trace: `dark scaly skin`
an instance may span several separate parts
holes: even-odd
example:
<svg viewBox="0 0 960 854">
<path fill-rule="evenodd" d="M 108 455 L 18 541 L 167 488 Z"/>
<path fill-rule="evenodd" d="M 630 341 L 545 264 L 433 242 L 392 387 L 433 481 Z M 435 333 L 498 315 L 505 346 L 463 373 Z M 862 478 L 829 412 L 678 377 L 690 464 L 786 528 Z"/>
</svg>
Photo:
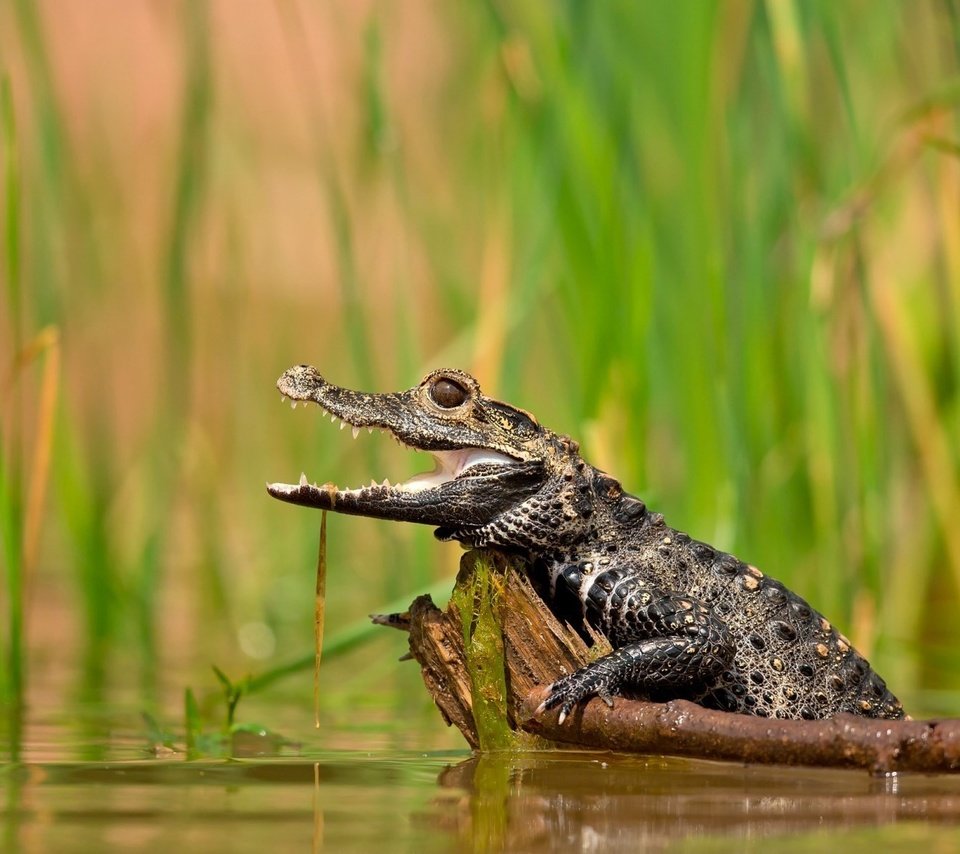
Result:
<svg viewBox="0 0 960 854">
<path fill-rule="evenodd" d="M 583 631 L 585 622 L 609 639 L 613 652 L 554 683 L 544 708 L 560 707 L 564 717 L 589 697 L 639 696 L 655 700 L 687 698 L 709 708 L 782 718 L 821 718 L 844 712 L 875 718 L 902 719 L 903 707 L 847 639 L 801 598 L 755 568 L 671 528 L 637 498 L 624 492 L 619 482 L 583 461 L 576 443 L 545 428 L 524 411 L 484 396 L 474 378 L 458 370 L 435 371 L 416 387 L 400 394 L 362 394 L 327 383 L 313 367 L 299 366 L 288 370 L 277 383 L 285 397 L 314 404 L 350 425 L 382 429 L 410 448 L 431 452 L 449 472 L 426 482 L 345 490 L 327 485 L 267 485 L 271 495 L 292 503 L 344 513 L 435 525 L 438 539 L 455 539 L 471 547 L 499 547 L 524 556 L 532 578 L 555 613 Z"/>
</svg>

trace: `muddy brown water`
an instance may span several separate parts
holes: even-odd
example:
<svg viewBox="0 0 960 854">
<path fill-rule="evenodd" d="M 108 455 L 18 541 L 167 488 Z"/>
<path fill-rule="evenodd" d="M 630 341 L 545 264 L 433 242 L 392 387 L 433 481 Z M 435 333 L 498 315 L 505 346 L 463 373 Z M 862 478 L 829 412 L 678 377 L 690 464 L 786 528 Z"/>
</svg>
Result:
<svg viewBox="0 0 960 854">
<path fill-rule="evenodd" d="M 236 752 L 250 758 L 189 760 L 179 753 L 162 751 L 148 759 L 141 739 L 114 735 L 114 745 L 102 761 L 54 759 L 35 744 L 21 763 L 0 768 L 5 795 L 0 814 L 0 851 L 314 851 L 587 851 L 690 851 L 843 849 L 847 852 L 927 848 L 931 851 L 960 851 L 960 776 L 901 775 L 877 778 L 863 772 L 767 767 L 593 752 L 534 752 L 474 756 L 465 750 L 416 750 L 389 748 L 381 739 L 374 750 L 332 749 L 238 742 Z"/>
</svg>

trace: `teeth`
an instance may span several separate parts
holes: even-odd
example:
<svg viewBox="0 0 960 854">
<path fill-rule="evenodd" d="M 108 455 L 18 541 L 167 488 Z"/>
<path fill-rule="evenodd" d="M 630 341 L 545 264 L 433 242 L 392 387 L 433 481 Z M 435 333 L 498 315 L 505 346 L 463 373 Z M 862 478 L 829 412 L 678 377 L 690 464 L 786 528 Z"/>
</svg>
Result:
<svg viewBox="0 0 960 854">
<path fill-rule="evenodd" d="M 343 430 L 350 426 L 353 439 L 358 438 L 362 427 L 358 425 L 354 425 L 332 413 L 327 412 L 321 405 L 321 412 L 325 415 L 329 414 L 332 425 L 339 423 L 339 429 Z M 358 494 L 364 489 L 385 489 L 390 490 L 395 489 L 388 477 L 378 484 L 375 479 L 371 479 L 369 486 L 344 491 Z M 296 489 L 301 489 L 311 487 L 318 490 L 332 487 L 332 484 L 326 484 L 320 488 L 315 481 L 312 485 L 308 480 L 305 472 L 301 472 Z M 291 400 L 285 394 L 281 394 L 281 402 L 285 403 L 289 401 L 292 409 L 296 409 L 301 402 L 306 411 L 311 403 L 320 406 L 313 401 L 307 400 Z M 390 431 L 375 425 L 367 425 L 367 433 L 372 434 L 376 429 L 381 435 L 386 433 L 399 442 L 398 438 Z M 295 487 L 288 487 L 291 491 Z"/>
</svg>

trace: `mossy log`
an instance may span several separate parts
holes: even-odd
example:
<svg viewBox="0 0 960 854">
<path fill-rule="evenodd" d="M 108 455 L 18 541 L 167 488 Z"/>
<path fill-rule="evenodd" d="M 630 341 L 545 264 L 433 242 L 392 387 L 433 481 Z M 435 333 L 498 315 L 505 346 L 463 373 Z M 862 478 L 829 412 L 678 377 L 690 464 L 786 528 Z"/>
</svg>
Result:
<svg viewBox="0 0 960 854">
<path fill-rule="evenodd" d="M 605 651 L 602 639 L 590 647 L 573 630 L 557 621 L 531 586 L 521 567 L 496 550 L 477 550 L 464 555 L 454 593 L 446 610 L 439 610 L 428 596 L 417 598 L 409 612 L 410 652 L 420 665 L 425 683 L 448 724 L 456 725 L 473 748 L 496 749 L 552 743 L 611 750 L 768 764 L 866 768 L 877 774 L 897 771 L 948 772 L 960 770 L 960 720 L 926 721 L 881 721 L 842 714 L 827 720 L 775 720 L 709 710 L 687 701 L 655 703 L 617 697 L 612 708 L 597 698 L 581 706 L 560 725 L 557 711 L 535 714 L 549 684 Z"/>
</svg>

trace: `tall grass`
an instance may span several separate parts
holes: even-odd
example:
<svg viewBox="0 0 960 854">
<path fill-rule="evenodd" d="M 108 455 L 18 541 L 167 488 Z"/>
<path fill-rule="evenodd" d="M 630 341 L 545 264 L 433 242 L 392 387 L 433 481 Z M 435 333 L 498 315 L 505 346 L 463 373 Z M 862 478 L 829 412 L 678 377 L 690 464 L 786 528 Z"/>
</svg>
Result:
<svg viewBox="0 0 960 854">
<path fill-rule="evenodd" d="M 22 474 L 20 465 L 22 442 L 20 421 L 7 418 L 0 422 L 0 538 L 5 569 L 6 614 L 8 629 L 5 640 L 4 673 L 0 680 L 0 695 L 9 711 L 8 751 L 14 762 L 18 757 L 22 722 L 21 715 L 25 676 L 25 657 L 23 631 L 23 580 L 24 576 Z M 0 77 L 0 130 L 4 151 L 4 240 L 6 299 L 10 310 L 11 347 L 6 356 L 16 358 L 22 350 L 22 333 L 20 323 L 22 297 L 20 267 L 20 209 L 19 176 L 14 109 L 8 77 Z M 22 398 L 12 378 L 3 384 L 1 392 L 12 412 L 19 408 Z"/>
<path fill-rule="evenodd" d="M 138 701 L 170 705 L 215 659 L 228 672 L 263 669 L 307 652 L 310 642 L 312 572 L 318 517 L 267 501 L 262 481 L 313 477 L 351 484 L 402 476 L 420 465 L 389 445 L 331 435 L 329 424 L 278 408 L 272 382 L 289 364 L 310 361 L 341 383 L 386 390 L 411 386 L 426 369 L 446 364 L 474 369 L 486 387 L 581 440 L 585 453 L 685 530 L 736 552 L 799 590 L 846 630 L 915 709 L 957 711 L 960 538 L 955 521 L 960 500 L 960 212 L 958 3 L 824 2 L 539 3 L 491 1 L 436 9 L 413 3 L 362 12 L 345 3 L 326 13 L 298 3 L 239 10 L 190 2 L 151 19 L 134 3 L 108 22 L 18 2 L 0 12 L 0 72 L 9 76 L 3 123 L 5 285 L 0 324 L 3 358 L 11 362 L 45 325 L 62 329 L 62 408 L 53 445 L 54 497 L 41 517 L 34 595 L 18 594 L 15 537 L 23 534 L 23 448 L 6 435 L 1 484 L 8 612 L 25 604 L 31 646 L 4 654 L 44 661 L 47 630 L 66 612 L 79 676 L 69 687 L 47 667 L 34 677 L 45 695 L 109 699 L 138 683 Z M 458 553 L 417 529 L 331 517 L 327 621 L 334 636 L 380 602 L 396 599 L 452 573 Z M 388 682 L 399 704 L 419 704 L 416 674 L 365 658 L 338 690 L 324 680 L 328 709 L 344 709 Z M 39 405 L 32 373 L 12 409 L 30 425 Z M 64 34 L 69 26 L 97 28 L 96 53 Z M 5 697 L 24 694 L 11 666 L 3 676 Z"/>
<path fill-rule="evenodd" d="M 14 107 L 8 78 L 0 78 L 0 139 L 4 144 L 5 226 L 3 243 L 6 261 L 4 272 L 11 315 L 11 366 L 0 387 L 5 417 L 0 420 L 0 552 L 3 556 L 6 599 L 6 653 L 4 657 L 4 677 L 0 682 L 0 697 L 8 712 L 8 754 L 14 762 L 19 759 L 27 668 L 25 605 L 36 565 L 50 470 L 54 423 L 60 377 L 58 332 L 55 327 L 46 327 L 30 341 L 25 343 L 21 327 L 22 291 L 20 260 L 20 181 L 17 136 Z M 39 381 L 35 383 L 36 411 L 32 420 L 32 441 L 25 441 L 26 419 L 22 410 L 27 397 L 21 388 L 39 372 Z M 32 363 L 42 360 L 43 368 L 37 373 Z M 30 462 L 25 465 L 26 450 L 30 448 Z"/>
<path fill-rule="evenodd" d="M 509 33 L 511 55 L 525 56 L 540 95 L 526 100 L 519 85 L 510 116 L 523 140 L 535 139 L 536 162 L 511 157 L 518 195 L 550 211 L 554 245 L 543 275 L 559 282 L 564 308 L 561 328 L 577 422 L 596 420 L 590 444 L 608 466 L 655 493 L 674 522 L 734 549 L 789 581 L 852 630 L 857 642 L 908 684 L 933 630 L 925 619 L 932 597 L 957 600 L 956 503 L 958 484 L 956 414 L 956 205 L 922 203 L 958 189 L 954 147 L 957 130 L 957 62 L 956 31 L 956 7 L 919 4 L 921 32 L 944 32 L 922 83 L 896 88 L 902 74 L 921 58 L 905 40 L 903 9 L 885 3 L 876 19 L 855 4 L 692 4 L 569 8 L 569 14 L 544 16 L 532 4 L 490 5 L 498 33 Z M 539 232 L 523 228 L 538 217 L 521 215 L 513 245 L 534 245 Z M 918 233 L 936 235 L 915 252 L 903 245 Z M 876 48 L 889 62 L 869 60 Z"/>
<path fill-rule="evenodd" d="M 202 214 L 208 171 L 209 129 L 213 96 L 210 61 L 210 40 L 207 3 L 186 4 L 183 15 L 184 74 L 169 225 L 163 250 L 160 287 L 163 308 L 162 363 L 159 367 L 163 380 L 158 412 L 154 425 L 156 432 L 150 439 L 152 463 L 148 474 L 154 507 L 143 546 L 137 560 L 137 593 L 144 689 L 152 695 L 156 689 L 155 663 L 158 657 L 158 631 L 156 625 L 156 604 L 160 596 L 176 494 L 181 482 L 182 459 L 190 415 L 190 401 L 194 388 L 194 327 L 192 316 L 190 257 L 196 246 L 195 236 Z M 223 581 L 215 575 L 204 580 L 219 587 Z"/>
</svg>

